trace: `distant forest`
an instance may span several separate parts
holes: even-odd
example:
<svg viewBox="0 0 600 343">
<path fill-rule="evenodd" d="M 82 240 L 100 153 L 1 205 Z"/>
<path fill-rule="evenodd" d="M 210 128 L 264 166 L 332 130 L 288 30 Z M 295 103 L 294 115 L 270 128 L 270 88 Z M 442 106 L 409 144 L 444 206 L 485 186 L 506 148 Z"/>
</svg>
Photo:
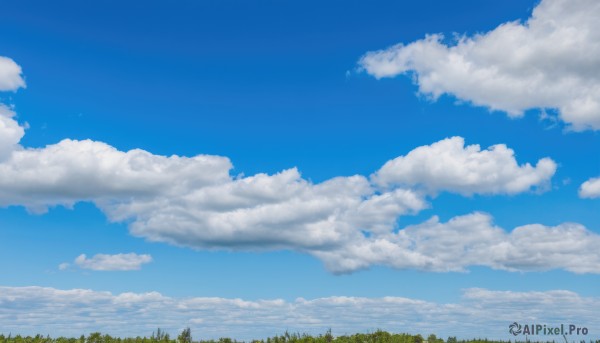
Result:
<svg viewBox="0 0 600 343">
<path fill-rule="evenodd" d="M 565 343 L 565 340 L 551 341 L 533 341 L 529 340 L 521 341 L 503 341 L 483 339 L 459 340 L 454 337 L 449 337 L 445 340 L 440 338 L 433 334 L 429 335 L 426 339 L 422 335 L 400 334 L 394 334 L 383 331 L 379 331 L 364 334 L 360 333 L 334 337 L 329 330 L 324 334 L 316 336 L 305 334 L 289 333 L 260 340 L 252 340 L 247 343 L 551 343 Z M 0 343 L 243 343 L 229 338 L 222 338 L 215 340 L 193 340 L 190 328 L 183 330 L 176 338 L 172 338 L 169 334 L 159 329 L 149 337 L 143 337 L 121 338 L 95 332 L 87 336 L 82 335 L 78 338 L 70 338 L 64 337 L 52 338 L 48 336 L 40 335 L 33 336 L 9 335 L 0 334 Z M 600 340 L 578 341 L 577 343 L 600 343 Z"/>
</svg>

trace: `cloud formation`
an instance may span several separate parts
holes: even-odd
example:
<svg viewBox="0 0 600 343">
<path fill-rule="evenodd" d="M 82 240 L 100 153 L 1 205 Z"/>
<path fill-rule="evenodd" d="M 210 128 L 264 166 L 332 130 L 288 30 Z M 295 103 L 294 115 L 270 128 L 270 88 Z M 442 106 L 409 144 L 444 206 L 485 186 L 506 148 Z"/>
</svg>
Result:
<svg viewBox="0 0 600 343">
<path fill-rule="evenodd" d="M 494 145 L 483 151 L 478 144 L 466 146 L 463 137 L 453 137 L 435 143 L 431 145 L 418 147 L 410 152 L 405 156 L 401 156 L 389 161 L 378 171 L 372 176 L 376 184 L 386 187 L 393 185 L 420 186 L 433 193 L 447 191 L 465 195 L 480 194 L 516 194 L 530 190 L 533 186 L 545 187 L 556 170 L 556 163 L 547 157 L 538 161 L 535 167 L 528 164 L 518 165 L 514 155 L 514 151 L 503 144 Z"/>
<path fill-rule="evenodd" d="M 22 70 L 20 66 L 15 62 L 11 59 L 7 57 L 0 56 L 0 91 L 15 91 L 20 88 L 24 88 L 26 85 L 24 80 L 22 77 Z"/>
<path fill-rule="evenodd" d="M 403 228 L 397 222 L 401 216 L 417 213 L 430 206 L 429 200 L 440 192 L 452 192 L 469 196 L 476 195 L 516 194 L 546 188 L 556 170 L 556 162 L 544 157 L 534 165 L 518 163 L 512 150 L 501 144 L 483 150 L 477 145 L 466 145 L 462 137 L 454 137 L 420 147 L 390 161 L 369 177 L 360 175 L 335 177 L 320 183 L 314 183 L 302 177 L 295 167 L 272 175 L 260 174 L 244 177 L 231 177 L 232 164 L 227 157 L 199 155 L 193 157 L 161 156 L 139 149 L 123 152 L 103 142 L 66 139 L 42 148 L 27 148 L 19 144 L 25 133 L 24 127 L 17 122 L 12 108 L 1 106 L 0 111 L 0 206 L 25 206 L 30 212 L 43 213 L 53 206 L 70 206 L 80 201 L 93 202 L 113 222 L 128 222 L 131 234 L 151 240 L 198 249 L 217 249 L 255 251 L 287 249 L 312 255 L 322 260 L 329 271 L 347 273 L 377 265 L 433 271 L 466 271 L 471 265 L 514 271 L 561 269 L 577 273 L 600 273 L 599 236 L 580 225 L 566 223 L 552 228 L 537 224 L 519 227 L 509 232 L 495 226 L 490 215 L 474 212 L 441 223 L 436 216 L 424 223 Z M 109 255 L 99 254 L 89 258 L 83 254 L 74 261 L 79 268 L 94 270 L 131 270 L 151 261 L 150 255 L 125 254 Z"/>
<path fill-rule="evenodd" d="M 582 198 L 599 198 L 600 196 L 600 177 L 596 178 L 592 178 L 588 180 L 582 184 L 579 190 L 579 196 Z"/>
<path fill-rule="evenodd" d="M 109 202 L 124 199 L 142 199 L 159 195 L 168 196 L 176 196 L 188 189 L 194 189 L 230 180 L 229 171 L 231 165 L 228 159 L 217 156 L 199 155 L 191 158 L 175 156 L 168 157 L 155 155 L 139 149 L 123 152 L 103 143 L 89 140 L 79 141 L 65 139 L 58 143 L 39 149 L 28 149 L 20 146 L 11 150 L 8 146 L 0 147 L 10 155 L 4 162 L 0 162 L 0 205 L 23 205 L 33 212 L 44 213 L 48 206 L 62 205 L 69 207 L 79 201 Z M 4 136 L 6 130 L 0 126 L 0 135 Z"/>
<path fill-rule="evenodd" d="M 421 240 L 418 235 L 425 230 L 416 228 L 397 231 L 399 216 L 417 213 L 428 206 L 429 194 L 445 191 L 463 194 L 515 194 L 545 187 L 555 172 L 556 164 L 549 158 L 540 159 L 535 166 L 517 163 L 513 151 L 500 144 L 483 151 L 477 145 L 465 146 L 462 138 L 456 137 L 418 148 L 387 163 L 369 178 L 361 175 L 336 177 L 316 184 L 304 179 L 295 167 L 273 175 L 263 174 L 235 178 L 230 175 L 231 163 L 226 157 L 203 155 L 193 157 L 159 156 L 139 149 L 123 152 L 102 142 L 66 140 L 43 148 L 31 149 L 18 144 L 25 131 L 15 120 L 13 112 L 5 109 L 0 135 L 4 136 L 4 159 L 0 161 L 0 206 L 20 205 L 35 213 L 42 213 L 52 206 L 70 206 L 79 201 L 93 201 L 113 222 L 128 222 L 132 234 L 146 239 L 199 249 L 255 250 L 289 249 L 319 257 L 332 272 L 350 272 L 377 264 L 395 267 L 439 271 L 461 271 L 474 264 L 510 270 L 526 270 L 508 265 L 508 260 L 485 260 L 473 254 L 451 257 L 442 253 L 448 249 L 477 250 L 472 246 L 440 247 L 436 250 L 421 249 L 436 239 Z M 96 270 L 138 268 L 140 261 L 132 256 L 97 255 L 90 259 L 82 255 L 75 261 L 80 267 Z M 456 226 L 455 231 L 474 230 L 479 241 L 473 243 L 489 248 L 503 239 L 501 234 L 490 238 L 491 217 L 477 222 Z M 530 269 L 562 268 L 578 272 L 598 272 L 586 266 L 570 266 L 558 261 L 547 264 L 534 264 Z M 539 252 L 553 255 L 554 247 Z M 456 234 L 451 229 L 439 233 Z"/>
<path fill-rule="evenodd" d="M 402 74 L 412 74 L 420 92 L 435 99 L 444 94 L 451 94 L 459 99 L 495 110 L 505 111 L 511 117 L 521 116 L 527 109 L 557 109 L 560 118 L 574 130 L 600 129 L 600 46 L 600 33 L 597 29 L 597 19 L 600 15 L 600 3 L 594 0 L 542 0 L 535 8 L 530 18 L 525 22 L 516 21 L 504 23 L 491 31 L 471 36 L 462 36 L 448 45 L 441 34 L 431 34 L 420 40 L 407 44 L 398 44 L 383 50 L 368 52 L 359 60 L 359 66 L 375 78 L 392 77 Z"/>
<path fill-rule="evenodd" d="M 442 337 L 453 335 L 463 338 L 482 337 L 508 339 L 508 324 L 516 321 L 555 324 L 575 322 L 591 329 L 600 326 L 600 321 L 596 315 L 600 302 L 599 298 L 586 298 L 569 291 L 524 292 L 494 291 L 483 289 L 467 289 L 457 303 L 439 303 L 400 297 L 371 298 L 339 296 L 308 300 L 301 298 L 291 301 L 279 299 L 265 300 L 249 300 L 208 297 L 186 298 L 171 298 L 156 292 L 115 294 L 81 289 L 64 290 L 38 287 L 0 287 L 0 327 L 6 332 L 78 336 L 84 332 L 100 331 L 114 335 L 128 336 L 149 335 L 159 326 L 174 335 L 187 326 L 191 328 L 195 339 L 230 337 L 241 339 L 263 338 L 286 331 L 319 334 L 331 328 L 334 335 L 348 334 L 382 329 L 391 331 L 427 334 L 434 333 Z M 61 315 L 55 316 L 59 308 Z"/>
<path fill-rule="evenodd" d="M 74 261 L 75 265 L 82 269 L 98 271 L 123 271 L 140 270 L 142 265 L 143 264 L 150 263 L 152 259 L 151 255 L 147 254 L 139 255 L 135 253 L 119 254 L 97 254 L 90 258 L 89 258 L 84 254 L 79 255 Z M 60 270 L 64 270 L 68 268 L 69 264 L 67 263 L 62 263 L 58 266 Z"/>
<path fill-rule="evenodd" d="M 491 216 L 483 213 L 474 213 L 455 217 L 446 222 L 440 222 L 436 216 L 423 223 L 404 228 L 396 232 L 369 238 L 357 239 L 347 242 L 343 249 L 335 249 L 313 253 L 323 260 L 329 270 L 336 272 L 347 272 L 375 265 L 385 265 L 401 269 L 415 269 L 439 272 L 453 271 L 457 272 L 465 271 L 471 266 L 484 266 L 496 269 L 511 271 L 541 271 L 555 269 L 562 269 L 576 273 L 600 273 L 600 253 L 596 248 L 600 242 L 600 235 L 594 233 L 579 224 L 567 223 L 552 227 L 536 224 L 521 226 L 508 232 L 494 225 Z"/>
<path fill-rule="evenodd" d="M 24 128 L 14 119 L 15 113 L 12 108 L 0 103 L 0 162 L 4 161 L 14 150 L 19 148 L 19 142 L 24 135 Z"/>
</svg>

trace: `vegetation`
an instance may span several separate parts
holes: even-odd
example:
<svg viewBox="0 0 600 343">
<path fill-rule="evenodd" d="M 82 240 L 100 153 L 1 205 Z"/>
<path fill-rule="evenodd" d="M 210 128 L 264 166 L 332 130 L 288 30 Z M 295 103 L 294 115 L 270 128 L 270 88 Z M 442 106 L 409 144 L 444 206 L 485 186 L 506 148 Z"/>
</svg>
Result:
<svg viewBox="0 0 600 343">
<path fill-rule="evenodd" d="M 449 337 L 445 340 L 438 338 L 433 334 L 429 335 L 426 340 L 421 335 L 399 334 L 394 334 L 383 331 L 377 331 L 372 333 L 347 335 L 335 337 L 331 334 L 331 331 L 327 331 L 324 335 L 313 336 L 305 334 L 290 333 L 286 332 L 285 334 L 268 338 L 265 340 L 254 340 L 249 343 L 519 343 L 519 341 L 497 341 L 484 339 L 458 340 L 454 337 Z M 78 338 L 68 338 L 64 337 L 52 338 L 43 335 L 29 336 L 11 335 L 5 336 L 0 333 L 0 343 L 242 343 L 229 338 L 221 338 L 217 340 L 202 340 L 192 341 L 191 329 L 186 328 L 178 335 L 177 339 L 171 339 L 169 334 L 159 329 L 149 337 L 122 338 L 103 335 L 99 332 L 91 333 L 87 337 L 83 335 Z M 589 343 L 600 343 L 600 340 L 592 341 L 590 339 Z M 529 340 L 522 343 L 533 343 Z M 560 341 L 555 343 L 564 343 Z"/>
</svg>

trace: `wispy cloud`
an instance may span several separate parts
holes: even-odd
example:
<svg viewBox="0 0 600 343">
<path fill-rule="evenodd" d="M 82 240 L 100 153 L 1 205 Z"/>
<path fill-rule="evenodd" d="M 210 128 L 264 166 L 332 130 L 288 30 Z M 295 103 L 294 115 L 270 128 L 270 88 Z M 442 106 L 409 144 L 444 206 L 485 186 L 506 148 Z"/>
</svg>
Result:
<svg viewBox="0 0 600 343">
<path fill-rule="evenodd" d="M 142 265 L 148 263 L 152 262 L 152 257 L 148 254 L 139 255 L 135 253 L 122 253 L 120 254 L 97 254 L 90 258 L 89 258 L 84 254 L 79 255 L 74 261 L 74 265 L 82 269 L 98 271 L 123 271 L 140 270 Z M 59 270 L 65 270 L 67 269 L 72 265 L 69 263 L 61 263 L 59 266 Z"/>
</svg>

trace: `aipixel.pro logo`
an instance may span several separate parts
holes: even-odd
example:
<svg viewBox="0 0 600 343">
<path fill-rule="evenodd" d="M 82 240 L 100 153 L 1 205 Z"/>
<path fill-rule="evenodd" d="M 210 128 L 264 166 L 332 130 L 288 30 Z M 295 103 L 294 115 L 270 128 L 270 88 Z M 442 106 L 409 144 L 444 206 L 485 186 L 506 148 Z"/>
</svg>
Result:
<svg viewBox="0 0 600 343">
<path fill-rule="evenodd" d="M 513 322 L 513 323 L 509 325 L 509 332 L 514 335 L 516 336 L 522 332 L 522 326 L 516 322 Z"/>
<path fill-rule="evenodd" d="M 543 324 L 530 324 L 522 325 L 515 321 L 509 325 L 509 333 L 515 336 L 522 335 L 587 335 L 589 330 L 585 327 L 582 327 L 572 324 L 567 325 L 563 324 L 556 326 L 547 325 Z"/>
</svg>

